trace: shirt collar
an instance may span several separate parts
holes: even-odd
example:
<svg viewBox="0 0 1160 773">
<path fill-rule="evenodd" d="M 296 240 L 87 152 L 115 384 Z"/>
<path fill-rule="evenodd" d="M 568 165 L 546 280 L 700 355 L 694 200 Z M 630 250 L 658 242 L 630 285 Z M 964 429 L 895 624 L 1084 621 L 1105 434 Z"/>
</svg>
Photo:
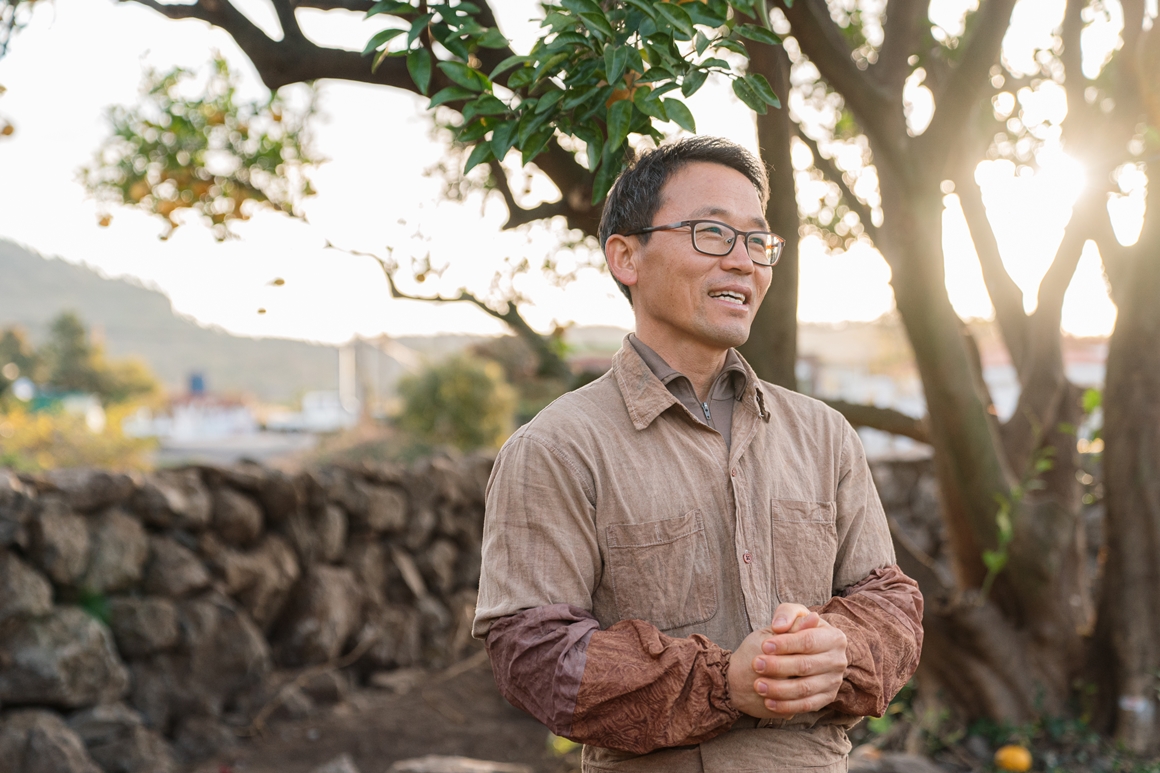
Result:
<svg viewBox="0 0 1160 773">
<path fill-rule="evenodd" d="M 623 340 L 621 349 L 613 358 L 612 369 L 635 429 L 642 430 L 649 426 L 655 418 L 679 401 L 665 385 L 683 375 L 669 366 L 662 358 L 630 333 Z M 728 352 L 722 373 L 731 373 L 728 377 L 742 381 L 740 385 L 734 382 L 734 393 L 745 408 L 768 422 L 769 418 L 760 383 L 751 367 L 737 351 L 731 348 Z M 651 367 L 654 357 L 658 368 Z"/>
</svg>

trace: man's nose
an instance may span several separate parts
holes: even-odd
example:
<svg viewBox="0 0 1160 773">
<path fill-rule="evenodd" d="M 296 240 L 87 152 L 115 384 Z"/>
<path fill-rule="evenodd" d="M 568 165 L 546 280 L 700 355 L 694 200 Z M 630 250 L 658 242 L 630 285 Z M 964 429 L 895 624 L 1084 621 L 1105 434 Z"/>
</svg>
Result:
<svg viewBox="0 0 1160 773">
<path fill-rule="evenodd" d="M 751 273 L 755 270 L 755 266 L 749 255 L 747 244 L 739 237 L 734 239 L 734 241 L 729 252 L 720 258 L 721 264 L 723 269 L 733 271 L 739 271 L 742 273 Z"/>
</svg>

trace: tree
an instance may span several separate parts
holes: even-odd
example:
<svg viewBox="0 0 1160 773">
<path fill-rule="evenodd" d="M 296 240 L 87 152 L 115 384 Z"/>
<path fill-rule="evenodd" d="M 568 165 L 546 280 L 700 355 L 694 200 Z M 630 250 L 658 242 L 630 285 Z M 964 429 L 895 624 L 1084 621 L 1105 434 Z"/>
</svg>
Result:
<svg viewBox="0 0 1160 773">
<path fill-rule="evenodd" d="M 134 398 L 156 392 L 159 385 L 143 363 L 132 360 L 108 362 L 101 347 L 93 343 L 83 322 L 74 312 L 62 312 L 50 324 L 50 338 L 36 354 L 41 364 L 40 378 L 52 389 L 61 392 L 78 392 L 96 394 L 107 404 L 124 403 Z"/>
<path fill-rule="evenodd" d="M 818 172 L 836 192 L 831 214 L 811 224 L 839 241 L 858 227 L 890 262 L 896 299 L 923 381 L 929 415 L 920 420 L 859 406 L 840 406 L 853 421 L 927 440 L 933 446 L 955 576 L 949 585 L 900 540 L 900 558 L 919 579 L 928 600 L 924 686 L 942 686 L 964 716 L 1024 721 L 1042 712 L 1063 714 L 1074 678 L 1086 675 L 1086 656 L 1093 652 L 1113 665 L 1100 679 L 1105 725 L 1138 750 L 1157 746 L 1155 676 L 1160 664 L 1160 592 L 1154 557 L 1160 541 L 1160 437 L 1156 396 L 1160 380 L 1160 304 L 1160 215 L 1150 206 L 1142 235 L 1131 249 L 1118 245 L 1107 220 L 1107 171 L 1133 164 L 1155 181 L 1160 58 L 1143 0 L 1125 0 L 1121 46 L 1093 79 L 1086 75 L 1079 42 L 1088 14 L 1103 6 L 1069 0 L 1054 45 L 1039 52 L 1036 73 L 1017 72 L 999 56 L 1015 0 L 983 0 L 958 32 L 930 23 L 927 2 L 892 0 L 884 17 L 857 3 L 776 0 L 767 19 L 764 4 L 565 0 L 549 7 L 544 34 L 531 53 L 516 55 L 495 38 L 491 9 L 468 4 L 273 0 L 285 33 L 277 42 L 255 28 L 228 1 L 169 6 L 156 0 L 136 0 L 172 18 L 199 18 L 232 33 L 269 87 L 332 76 L 432 94 L 439 109 L 454 110 L 466 166 L 486 164 L 511 213 L 509 227 L 555 215 L 588 234 L 595 230 L 601 200 L 629 133 L 653 135 L 655 120 L 682 116 L 675 92 L 715 67 L 735 78 L 733 90 L 759 113 L 775 98 L 788 104 L 790 67 L 817 69 L 794 95 L 829 107 L 834 119 L 814 126 L 793 125 L 784 110 L 767 112 L 757 121 L 764 155 L 786 173 L 790 142 L 805 142 Z M 1120 315 L 1109 355 L 1107 379 L 1108 561 L 1096 622 L 1084 567 L 1074 426 L 1082 414 L 1077 390 L 1064 375 L 1059 330 L 1062 302 L 1085 241 L 1097 241 Z M 1092 184 L 1075 207 L 1068 232 L 1039 291 L 1035 314 L 1024 314 L 1021 294 L 1004 267 L 972 173 L 986 154 L 1033 165 L 1033 150 L 1059 131 L 1069 152 L 1085 161 Z M 943 187 L 950 180 L 960 195 L 1002 332 L 1023 386 L 1016 413 L 1000 425 L 993 412 L 973 339 L 950 305 L 942 266 Z M 313 45 L 298 27 L 294 7 L 359 10 L 391 14 L 402 25 L 368 44 L 375 61 Z M 773 295 L 748 350 L 759 370 L 769 367 L 792 385 L 793 321 Z M 504 163 L 512 147 L 554 181 L 560 200 L 524 210 L 511 192 Z M 1032 93 L 1050 83 L 1064 86 L 1069 110 L 1062 124 L 1038 120 L 1013 97 L 1014 86 Z M 907 85 L 924 79 L 936 107 L 927 127 L 907 123 Z M 857 170 L 841 167 L 831 153 L 843 145 L 862 147 L 863 170 L 873 169 L 872 197 Z M 791 180 L 776 180 L 770 222 L 797 211 Z M 796 263 L 792 258 L 775 276 L 775 290 L 793 298 Z M 749 59 L 710 62 L 713 46 Z"/>
<path fill-rule="evenodd" d="M 463 355 L 456 355 L 402 380 L 398 387 L 404 403 L 399 418 L 399 425 L 422 442 L 431 446 L 450 445 L 466 451 L 484 448 L 498 448 L 511 432 L 516 394 L 505 380 L 500 365 Z"/>
<path fill-rule="evenodd" d="M 35 374 L 39 361 L 37 355 L 24 330 L 13 326 L 0 331 L 0 398 L 4 395 L 12 384 L 20 377 L 31 377 Z"/>
</svg>

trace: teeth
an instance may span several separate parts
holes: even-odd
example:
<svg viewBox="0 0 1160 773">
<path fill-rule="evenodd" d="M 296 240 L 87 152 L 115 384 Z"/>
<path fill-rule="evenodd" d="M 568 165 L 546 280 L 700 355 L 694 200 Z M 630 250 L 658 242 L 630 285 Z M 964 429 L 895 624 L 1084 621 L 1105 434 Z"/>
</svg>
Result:
<svg viewBox="0 0 1160 773">
<path fill-rule="evenodd" d="M 710 293 L 711 297 L 718 298 L 741 304 L 745 304 L 745 297 L 739 294 L 729 291 L 724 291 L 717 293 Z"/>
</svg>

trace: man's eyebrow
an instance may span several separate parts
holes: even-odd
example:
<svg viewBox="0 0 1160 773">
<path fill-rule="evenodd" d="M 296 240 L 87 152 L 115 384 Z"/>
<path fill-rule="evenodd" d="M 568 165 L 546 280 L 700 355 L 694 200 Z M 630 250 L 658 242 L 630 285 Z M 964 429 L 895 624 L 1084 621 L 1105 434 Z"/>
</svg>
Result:
<svg viewBox="0 0 1160 773">
<path fill-rule="evenodd" d="M 727 211 L 719 207 L 707 206 L 696 210 L 691 214 L 694 219 L 708 216 L 723 217 L 731 214 Z M 760 228 L 762 230 L 767 230 L 769 226 L 764 218 L 755 216 L 749 219 L 749 223 Z"/>
</svg>

